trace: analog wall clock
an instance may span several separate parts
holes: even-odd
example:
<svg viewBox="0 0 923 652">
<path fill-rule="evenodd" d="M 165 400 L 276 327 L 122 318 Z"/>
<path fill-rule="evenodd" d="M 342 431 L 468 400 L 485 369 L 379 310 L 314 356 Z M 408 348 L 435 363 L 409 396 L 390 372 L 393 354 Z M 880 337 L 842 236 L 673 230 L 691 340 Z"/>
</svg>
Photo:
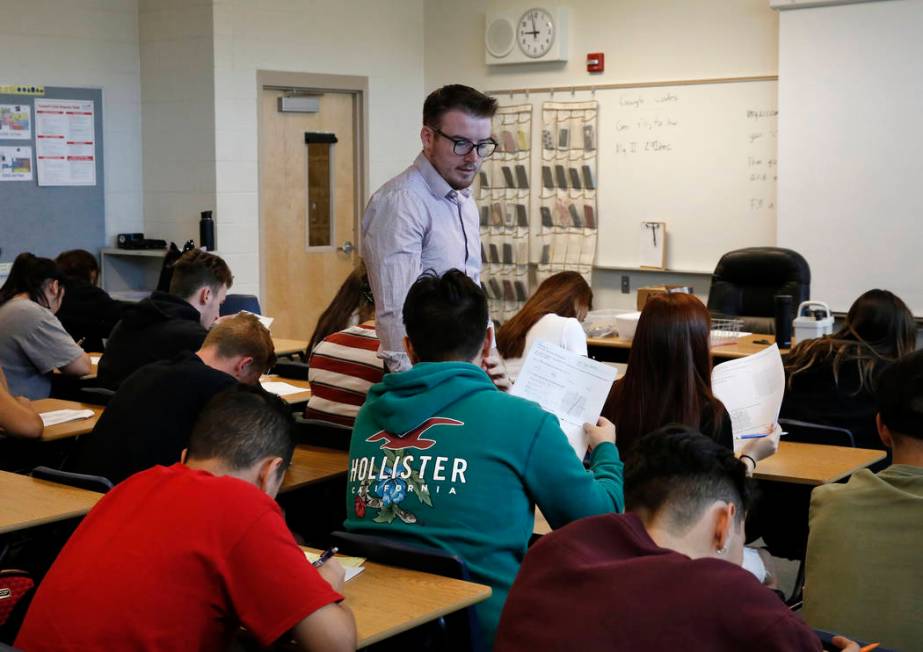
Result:
<svg viewBox="0 0 923 652">
<path fill-rule="evenodd" d="M 537 59 L 547 55 L 555 43 L 558 31 L 555 19 L 550 11 L 542 8 L 532 8 L 523 13 L 517 25 L 517 44 L 522 53 L 531 58 Z"/>
</svg>

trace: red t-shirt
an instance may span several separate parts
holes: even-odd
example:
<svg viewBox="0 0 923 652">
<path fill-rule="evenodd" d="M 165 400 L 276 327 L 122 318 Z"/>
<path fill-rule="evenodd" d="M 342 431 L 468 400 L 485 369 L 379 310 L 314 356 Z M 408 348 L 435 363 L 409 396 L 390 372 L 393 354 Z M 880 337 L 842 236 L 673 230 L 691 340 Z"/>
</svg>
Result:
<svg viewBox="0 0 923 652">
<path fill-rule="evenodd" d="M 696 559 L 656 546 L 635 514 L 611 515 L 584 518 L 544 537 L 527 554 L 503 610 L 494 652 L 530 651 L 535 650 L 569 652 L 663 650 L 707 650 L 711 652 L 820 652 L 821 644 L 817 637 L 782 601 L 747 572 L 730 562 L 709 558 Z"/>
<path fill-rule="evenodd" d="M 211 475 L 179 464 L 169 467 L 158 466 L 135 475 L 122 482 L 96 505 L 73 534 L 38 589 L 15 645 L 27 652 L 101 649 L 170 650 L 223 650 L 240 624 L 266 646 L 320 607 L 344 599 L 312 568 L 287 528 L 277 503 L 253 485 L 232 477 Z"/>
</svg>

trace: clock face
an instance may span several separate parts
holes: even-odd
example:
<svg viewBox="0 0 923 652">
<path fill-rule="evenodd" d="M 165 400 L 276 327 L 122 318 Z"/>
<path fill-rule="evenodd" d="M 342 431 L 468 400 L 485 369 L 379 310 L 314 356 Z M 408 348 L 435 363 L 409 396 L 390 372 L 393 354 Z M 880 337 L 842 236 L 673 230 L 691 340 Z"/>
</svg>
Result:
<svg viewBox="0 0 923 652">
<path fill-rule="evenodd" d="M 548 11 L 538 8 L 534 8 L 525 12 L 519 21 L 517 29 L 517 42 L 522 52 L 527 56 L 533 58 L 540 58 L 549 52 L 555 40 L 555 25 L 553 17 Z"/>
</svg>

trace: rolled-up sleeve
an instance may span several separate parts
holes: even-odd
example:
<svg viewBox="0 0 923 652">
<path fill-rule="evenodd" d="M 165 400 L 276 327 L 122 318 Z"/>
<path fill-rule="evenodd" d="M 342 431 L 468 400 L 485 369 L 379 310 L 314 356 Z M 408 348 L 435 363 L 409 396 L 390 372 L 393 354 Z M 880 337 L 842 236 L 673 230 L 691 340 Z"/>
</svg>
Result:
<svg viewBox="0 0 923 652">
<path fill-rule="evenodd" d="M 407 191 L 394 191 L 374 197 L 367 209 L 363 221 L 362 254 L 368 271 L 376 308 L 376 330 L 381 343 L 380 354 L 391 371 L 400 371 L 410 368 L 410 363 L 404 351 L 403 342 L 405 331 L 402 319 L 403 304 L 410 287 L 422 272 L 421 266 L 422 248 L 426 229 L 419 202 Z"/>
</svg>

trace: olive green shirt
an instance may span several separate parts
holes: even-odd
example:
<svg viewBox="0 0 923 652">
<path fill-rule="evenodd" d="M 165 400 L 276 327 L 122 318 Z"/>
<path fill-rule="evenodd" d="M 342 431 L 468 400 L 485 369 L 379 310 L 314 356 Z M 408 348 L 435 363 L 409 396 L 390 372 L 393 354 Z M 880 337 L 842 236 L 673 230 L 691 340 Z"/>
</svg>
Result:
<svg viewBox="0 0 923 652">
<path fill-rule="evenodd" d="M 883 647 L 910 650 L 923 649 L 923 513 L 923 468 L 909 465 L 893 465 L 876 475 L 865 469 L 854 474 L 846 484 L 831 484 L 818 487 L 812 493 L 810 515 L 810 535 L 807 549 L 804 617 L 812 627 L 838 632 L 854 638 L 881 643 Z"/>
</svg>

